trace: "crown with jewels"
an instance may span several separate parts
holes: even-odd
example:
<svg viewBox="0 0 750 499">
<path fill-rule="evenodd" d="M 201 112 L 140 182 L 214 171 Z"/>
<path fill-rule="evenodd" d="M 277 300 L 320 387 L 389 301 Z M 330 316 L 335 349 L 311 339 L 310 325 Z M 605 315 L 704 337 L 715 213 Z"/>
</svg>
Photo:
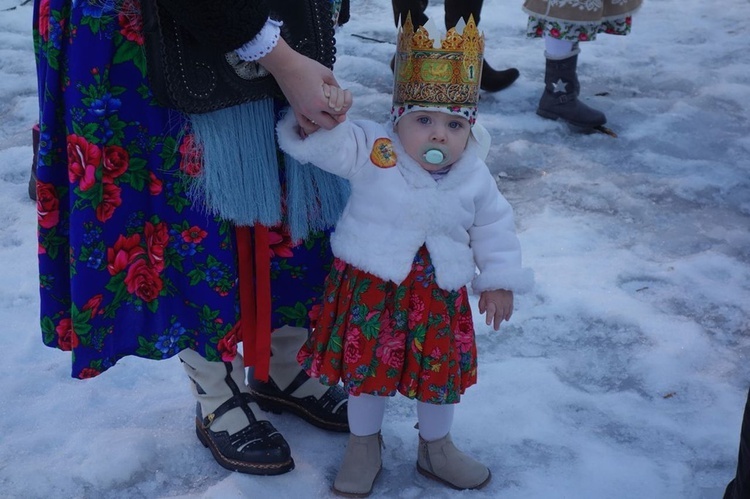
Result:
<svg viewBox="0 0 750 499">
<path fill-rule="evenodd" d="M 476 117 L 484 47 L 484 36 L 480 34 L 472 15 L 465 24 L 462 19 L 455 28 L 451 28 L 442 40 L 436 41 L 426 26 L 432 26 L 433 36 L 438 32 L 431 21 L 425 26 L 420 26 L 415 31 L 409 13 L 403 25 L 399 28 L 394 71 L 394 83 L 392 117 L 394 124 L 407 112 L 415 108 L 428 108 L 463 116 L 473 125 Z"/>
</svg>

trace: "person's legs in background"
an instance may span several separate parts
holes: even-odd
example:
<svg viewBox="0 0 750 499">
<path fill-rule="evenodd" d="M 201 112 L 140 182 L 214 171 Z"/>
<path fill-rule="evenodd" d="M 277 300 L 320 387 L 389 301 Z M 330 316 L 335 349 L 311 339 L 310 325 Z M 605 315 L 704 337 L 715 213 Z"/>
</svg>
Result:
<svg viewBox="0 0 750 499">
<path fill-rule="evenodd" d="M 479 26 L 483 0 L 445 0 L 445 23 L 446 29 L 454 28 L 462 17 L 466 22 L 471 14 L 476 24 Z M 519 71 L 515 68 L 510 68 L 503 70 L 496 70 L 489 65 L 485 57 L 483 61 L 482 73 L 480 85 L 480 89 L 490 92 L 495 92 L 506 88 L 516 81 L 519 76 Z"/>
<path fill-rule="evenodd" d="M 483 0 L 445 0 L 445 23 L 446 29 L 454 28 L 460 19 L 468 20 L 469 16 L 473 15 L 475 21 L 478 26 L 482 7 Z M 511 85 L 518 78 L 519 73 L 516 67 L 498 71 L 494 69 L 484 59 L 480 86 L 482 90 L 493 92 L 499 91 Z M 427 0 L 392 0 L 392 5 L 396 27 L 404 21 L 408 13 L 411 13 L 412 22 L 414 26 L 424 25 L 428 19 L 425 13 L 428 4 Z M 394 68 L 394 59 L 391 59 L 391 68 Z"/>
<path fill-rule="evenodd" d="M 392 4 L 394 19 L 396 26 L 402 25 L 408 14 L 411 13 L 412 22 L 414 26 L 420 26 L 425 24 L 428 19 L 425 13 L 425 11 L 428 5 L 428 0 L 392 0 Z"/>
<path fill-rule="evenodd" d="M 750 390 L 749 390 L 741 427 L 737 469 L 735 477 L 731 480 L 726 489 L 723 499 L 745 499 L 750 498 Z"/>
</svg>

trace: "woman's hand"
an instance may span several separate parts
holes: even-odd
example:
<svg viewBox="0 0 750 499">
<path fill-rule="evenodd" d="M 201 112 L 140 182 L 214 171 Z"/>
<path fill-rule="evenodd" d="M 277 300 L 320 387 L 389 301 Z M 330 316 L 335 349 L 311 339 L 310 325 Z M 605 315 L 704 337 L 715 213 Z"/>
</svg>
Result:
<svg viewBox="0 0 750 499">
<path fill-rule="evenodd" d="M 340 112 L 346 108 L 350 108 L 352 103 L 352 96 L 350 91 L 339 87 L 331 86 L 325 83 L 322 86 L 322 90 L 323 94 L 327 99 L 329 109 L 336 113 Z M 298 131 L 301 138 L 304 139 L 308 136 L 316 131 L 320 128 L 314 123 L 312 123 L 306 127 L 299 123 Z"/>
<path fill-rule="evenodd" d="M 336 91 L 335 100 L 331 101 L 332 92 L 326 95 L 322 88 L 340 88 L 331 70 L 319 63 L 293 50 L 281 37 L 272 51 L 258 61 L 273 75 L 289 103 L 303 131 L 309 134 L 320 128 L 331 129 L 344 120 L 351 105 L 351 93 L 347 98 Z"/>
</svg>

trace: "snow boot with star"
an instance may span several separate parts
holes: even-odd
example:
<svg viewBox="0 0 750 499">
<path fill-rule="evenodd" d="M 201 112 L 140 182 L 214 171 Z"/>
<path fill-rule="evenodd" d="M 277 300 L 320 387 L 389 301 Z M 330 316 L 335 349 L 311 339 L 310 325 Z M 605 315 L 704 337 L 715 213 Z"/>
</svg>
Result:
<svg viewBox="0 0 750 499">
<path fill-rule="evenodd" d="M 564 59 L 546 58 L 545 88 L 539 103 L 537 114 L 545 118 L 554 120 L 561 119 L 579 128 L 593 128 L 606 124 L 606 117 L 602 112 L 592 108 L 579 100 L 580 86 L 577 75 L 577 65 L 578 53 Z"/>
</svg>

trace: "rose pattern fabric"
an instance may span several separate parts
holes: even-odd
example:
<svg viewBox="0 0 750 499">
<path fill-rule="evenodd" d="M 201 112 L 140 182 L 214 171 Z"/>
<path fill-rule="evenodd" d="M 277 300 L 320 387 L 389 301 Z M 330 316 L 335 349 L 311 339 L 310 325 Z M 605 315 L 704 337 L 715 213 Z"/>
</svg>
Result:
<svg viewBox="0 0 750 499">
<path fill-rule="evenodd" d="M 629 34 L 631 30 L 632 20 L 630 16 L 620 19 L 602 21 L 601 23 L 585 24 L 557 21 L 546 20 L 532 16 L 530 16 L 527 26 L 527 36 L 532 37 L 538 37 L 549 36 L 553 38 L 569 41 L 578 42 L 593 41 L 599 33 L 618 35 L 625 35 Z"/>
<path fill-rule="evenodd" d="M 390 396 L 398 392 L 410 398 L 434 404 L 458 403 L 466 388 L 476 383 L 477 374 L 476 345 L 470 305 L 466 288 L 453 292 L 444 291 L 436 285 L 434 271 L 426 248 L 422 247 L 416 256 L 409 277 L 399 285 L 387 282 L 336 259 L 326 281 L 326 292 L 313 333 L 298 355 L 298 360 L 311 376 L 317 377 L 325 384 L 335 384 L 340 380 L 351 395 L 368 394 Z"/>
<path fill-rule="evenodd" d="M 206 214 L 205 208 L 192 206 L 187 194 L 191 178 L 200 174 L 201 159 L 184 115 L 159 107 L 153 99 L 146 74 L 142 21 L 136 0 L 36 0 L 34 16 L 34 35 L 39 81 L 41 139 L 38 168 L 37 200 L 42 335 L 45 345 L 72 352 L 72 376 L 85 379 L 100 374 L 128 355 L 163 360 L 190 346 L 210 360 L 230 360 L 236 355 L 238 338 L 230 333 L 238 319 L 237 266 L 233 226 Z M 319 302 L 331 258 L 327 234 L 319 233 L 303 243 L 293 242 L 281 227 L 271 229 L 273 326 L 308 326 L 310 309 Z"/>
<path fill-rule="evenodd" d="M 643 0 L 525 0 L 523 9 L 529 16 L 527 27 L 527 37 L 541 37 L 548 36 L 552 38 L 575 42 L 583 42 L 595 40 L 599 33 L 618 35 L 626 35 L 630 33 L 632 25 L 632 16 L 641 6 Z"/>
</svg>

